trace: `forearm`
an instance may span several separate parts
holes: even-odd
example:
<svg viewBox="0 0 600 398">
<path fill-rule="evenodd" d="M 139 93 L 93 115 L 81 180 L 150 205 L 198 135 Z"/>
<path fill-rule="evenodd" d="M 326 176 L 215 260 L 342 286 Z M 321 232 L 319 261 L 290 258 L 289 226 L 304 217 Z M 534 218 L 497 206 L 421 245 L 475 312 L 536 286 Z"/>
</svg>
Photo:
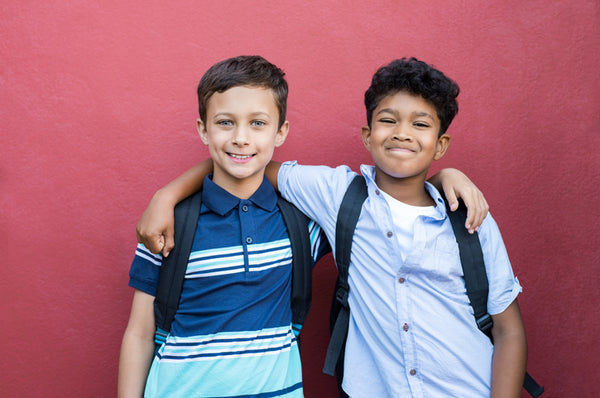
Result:
<svg viewBox="0 0 600 398">
<path fill-rule="evenodd" d="M 208 159 L 200 163 L 188 170 L 155 193 L 148 206 L 142 215 L 136 226 L 136 231 L 138 242 L 143 243 L 151 252 L 156 253 L 162 252 L 163 256 L 167 256 L 174 245 L 173 236 L 173 209 L 177 203 L 201 189 L 204 177 L 212 172 L 213 168 L 212 160 Z"/>
<path fill-rule="evenodd" d="M 265 169 L 265 175 L 277 192 L 279 192 L 277 178 L 279 170 L 281 166 L 281 162 L 270 161 L 267 165 Z"/>
<path fill-rule="evenodd" d="M 138 398 L 143 397 L 146 382 L 148 374 L 152 361 L 155 345 L 153 340 L 144 338 L 126 330 L 123 340 L 119 362 L 118 381 L 118 398 Z"/>
<path fill-rule="evenodd" d="M 521 394 L 526 367 L 527 357 L 527 345 L 525 332 L 516 300 L 507 310 L 513 313 L 513 321 L 507 325 L 506 322 L 495 322 L 492 332 L 494 340 L 494 352 L 492 362 L 492 377 L 491 398 L 498 398 L 521 397 Z"/>
<path fill-rule="evenodd" d="M 201 189 L 205 177 L 213 171 L 213 164 L 211 159 L 207 159 L 189 169 L 160 189 L 156 192 L 155 197 L 162 202 L 171 204 L 174 207 L 177 203 Z"/>
<path fill-rule="evenodd" d="M 118 382 L 118 394 L 119 398 L 138 398 L 143 396 L 146 381 L 153 357 L 155 345 L 154 340 L 155 329 L 154 310 L 154 298 L 155 297 L 135 289 L 129 321 L 123 339 L 119 361 Z"/>
</svg>

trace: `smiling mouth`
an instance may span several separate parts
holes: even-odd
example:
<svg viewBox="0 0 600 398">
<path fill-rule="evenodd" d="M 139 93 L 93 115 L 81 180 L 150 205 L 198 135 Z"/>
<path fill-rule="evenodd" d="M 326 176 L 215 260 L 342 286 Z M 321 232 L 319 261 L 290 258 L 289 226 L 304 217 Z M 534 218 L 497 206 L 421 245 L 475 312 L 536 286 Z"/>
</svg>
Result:
<svg viewBox="0 0 600 398">
<path fill-rule="evenodd" d="M 246 160 L 254 156 L 254 154 L 247 155 L 243 155 L 231 153 L 228 153 L 229 156 L 235 159 L 240 160 Z"/>
<path fill-rule="evenodd" d="M 390 147 L 386 149 L 390 151 L 401 152 L 415 152 L 415 151 L 409 148 L 403 147 Z"/>
</svg>

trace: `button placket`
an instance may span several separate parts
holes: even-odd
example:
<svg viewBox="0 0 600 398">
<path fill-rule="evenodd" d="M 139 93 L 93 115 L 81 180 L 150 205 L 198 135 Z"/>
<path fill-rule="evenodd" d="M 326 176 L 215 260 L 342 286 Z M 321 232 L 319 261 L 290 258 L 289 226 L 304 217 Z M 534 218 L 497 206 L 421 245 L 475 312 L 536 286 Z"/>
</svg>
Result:
<svg viewBox="0 0 600 398">
<path fill-rule="evenodd" d="M 238 208 L 238 212 L 240 221 L 241 229 L 241 236 L 244 255 L 244 259 L 245 269 L 248 273 L 250 264 L 249 261 L 248 250 L 247 245 L 252 244 L 253 242 L 252 234 L 254 229 L 252 227 L 252 219 L 249 213 L 250 207 L 247 201 L 241 201 Z"/>
</svg>

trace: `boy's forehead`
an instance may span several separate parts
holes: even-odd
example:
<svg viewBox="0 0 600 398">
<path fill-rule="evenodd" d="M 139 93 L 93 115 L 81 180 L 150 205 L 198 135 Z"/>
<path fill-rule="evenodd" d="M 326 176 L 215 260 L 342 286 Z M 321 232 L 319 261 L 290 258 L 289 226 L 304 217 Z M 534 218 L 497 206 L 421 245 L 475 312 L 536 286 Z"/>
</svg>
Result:
<svg viewBox="0 0 600 398">
<path fill-rule="evenodd" d="M 407 111 L 409 110 L 420 113 L 426 112 L 437 119 L 437 111 L 435 106 L 431 101 L 424 99 L 421 95 L 404 90 L 391 92 L 382 97 L 374 111 L 374 114 L 384 111 L 390 112 Z"/>
<path fill-rule="evenodd" d="M 241 86 L 237 86 L 231 87 L 223 91 L 213 93 L 208 99 L 208 106 L 212 103 L 223 102 L 222 100 L 237 102 L 250 101 L 256 101 L 258 103 L 272 102 L 275 107 L 276 105 L 276 101 L 275 94 L 272 89 L 260 86 L 239 85 Z"/>
</svg>

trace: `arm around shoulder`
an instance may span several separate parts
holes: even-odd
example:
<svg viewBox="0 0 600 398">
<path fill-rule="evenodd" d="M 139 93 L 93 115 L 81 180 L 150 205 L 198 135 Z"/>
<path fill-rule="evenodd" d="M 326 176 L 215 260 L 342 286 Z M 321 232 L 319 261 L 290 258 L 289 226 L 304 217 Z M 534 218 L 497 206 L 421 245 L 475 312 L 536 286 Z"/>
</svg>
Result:
<svg viewBox="0 0 600 398">
<path fill-rule="evenodd" d="M 207 159 L 188 170 L 155 193 L 148 206 L 142 215 L 136 226 L 136 231 L 138 242 L 142 243 L 152 252 L 156 254 L 160 252 L 166 257 L 174 246 L 174 216 L 173 209 L 177 203 L 201 189 L 204 178 L 213 171 L 213 164 L 211 159 Z"/>
<path fill-rule="evenodd" d="M 492 363 L 492 379 L 491 398 L 521 397 L 521 394 L 526 367 L 527 357 L 527 344 L 525 331 L 517 299 L 515 299 L 502 313 L 492 316 L 493 322 L 492 334 L 494 341 L 494 351 Z"/>
<path fill-rule="evenodd" d="M 477 230 L 487 215 L 489 210 L 489 206 L 482 193 L 472 181 L 463 173 L 456 169 L 447 168 L 441 170 L 430 178 L 428 181 L 444 194 L 450 205 L 452 212 L 458 208 L 458 198 L 462 198 L 468 210 L 465 226 L 471 234 Z"/>
<path fill-rule="evenodd" d="M 138 290 L 135 290 L 130 317 L 123 339 L 120 353 L 118 377 L 118 397 L 122 398 L 137 397 L 135 398 L 143 397 L 144 390 L 149 370 L 151 365 L 155 347 L 154 338 L 155 331 L 154 310 L 154 297 Z"/>
<path fill-rule="evenodd" d="M 273 186 L 277 192 L 279 192 L 278 187 L 278 177 L 279 169 L 281 168 L 281 164 L 280 162 L 270 161 L 267 165 L 265 169 L 265 175 L 269 181 Z"/>
</svg>

